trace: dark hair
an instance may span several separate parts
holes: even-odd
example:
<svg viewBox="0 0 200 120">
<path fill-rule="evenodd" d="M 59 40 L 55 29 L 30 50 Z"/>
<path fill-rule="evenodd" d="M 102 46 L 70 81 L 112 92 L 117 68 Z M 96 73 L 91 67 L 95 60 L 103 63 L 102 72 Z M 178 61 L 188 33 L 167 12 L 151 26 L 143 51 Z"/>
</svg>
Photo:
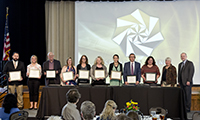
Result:
<svg viewBox="0 0 200 120">
<path fill-rule="evenodd" d="M 134 58 L 136 58 L 135 54 L 134 53 L 130 53 L 129 57 L 129 59 L 131 55 L 134 55 Z"/>
<path fill-rule="evenodd" d="M 87 120 L 93 120 L 93 119 L 95 115 L 96 111 L 95 108 L 96 110 L 94 103 L 93 103 L 90 101 L 84 101 L 81 105 L 80 110 L 81 108 L 81 112 L 82 114 L 84 119 Z"/>
<path fill-rule="evenodd" d="M 127 114 L 122 113 L 118 115 L 117 116 L 117 120 L 133 120 L 129 117 L 125 115 Z"/>
<path fill-rule="evenodd" d="M 119 55 L 115 54 L 114 53 L 113 58 L 116 56 L 118 59 L 119 57 Z"/>
<path fill-rule="evenodd" d="M 148 65 L 148 61 L 151 57 L 153 61 L 153 63 L 151 64 L 156 65 L 155 59 L 151 56 L 150 56 L 146 59 L 145 63 L 146 67 Z"/>
<path fill-rule="evenodd" d="M 19 56 L 19 53 L 17 52 L 13 52 L 12 57 L 14 54 L 18 54 Z"/>
<path fill-rule="evenodd" d="M 14 95 L 9 93 L 9 94 L 6 95 L 3 102 L 2 107 L 5 109 L 4 112 L 9 114 L 11 109 L 13 108 L 17 108 L 17 99 Z"/>
<path fill-rule="evenodd" d="M 81 96 L 78 90 L 76 89 L 70 89 L 67 93 L 66 95 L 68 103 L 69 102 L 74 103 L 78 102 L 76 101 L 81 98 Z"/>
<path fill-rule="evenodd" d="M 86 64 L 88 64 L 88 59 L 86 55 L 82 55 L 80 59 L 79 63 L 82 64 L 82 60 L 84 56 L 86 59 Z"/>
<path fill-rule="evenodd" d="M 137 113 L 133 111 L 129 111 L 126 115 L 134 120 L 139 120 L 138 114 Z"/>
</svg>

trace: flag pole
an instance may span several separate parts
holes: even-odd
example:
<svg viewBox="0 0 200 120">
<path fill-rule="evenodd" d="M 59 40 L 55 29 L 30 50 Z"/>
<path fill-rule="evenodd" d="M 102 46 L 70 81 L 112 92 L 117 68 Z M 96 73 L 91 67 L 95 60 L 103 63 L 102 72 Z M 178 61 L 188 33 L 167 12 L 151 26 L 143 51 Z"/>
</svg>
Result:
<svg viewBox="0 0 200 120">
<path fill-rule="evenodd" d="M 8 13 L 9 7 L 6 7 L 7 15 Z"/>
<path fill-rule="evenodd" d="M 6 17 L 7 19 L 9 7 L 6 7 Z"/>
</svg>

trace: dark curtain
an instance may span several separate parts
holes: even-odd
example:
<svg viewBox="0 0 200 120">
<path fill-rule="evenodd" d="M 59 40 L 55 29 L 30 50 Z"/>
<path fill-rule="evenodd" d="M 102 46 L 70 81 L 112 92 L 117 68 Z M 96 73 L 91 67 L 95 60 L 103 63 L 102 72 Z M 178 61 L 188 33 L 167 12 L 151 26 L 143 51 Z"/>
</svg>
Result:
<svg viewBox="0 0 200 120">
<path fill-rule="evenodd" d="M 20 60 L 24 62 L 25 66 L 26 67 L 29 63 L 30 65 L 30 58 L 33 54 L 37 56 L 38 58 L 38 62 L 41 66 L 46 59 L 46 55 L 45 24 L 45 0 L 0 0 L 0 52 L 0 59 L 2 59 L 3 55 L 3 48 L 4 32 L 6 13 L 6 7 L 9 7 L 9 31 L 11 46 L 10 58 L 12 59 L 12 53 L 14 52 L 18 52 L 20 56 Z M 26 84 L 26 80 L 24 80 L 24 84 Z M 44 84 L 44 82 L 41 83 Z"/>
</svg>

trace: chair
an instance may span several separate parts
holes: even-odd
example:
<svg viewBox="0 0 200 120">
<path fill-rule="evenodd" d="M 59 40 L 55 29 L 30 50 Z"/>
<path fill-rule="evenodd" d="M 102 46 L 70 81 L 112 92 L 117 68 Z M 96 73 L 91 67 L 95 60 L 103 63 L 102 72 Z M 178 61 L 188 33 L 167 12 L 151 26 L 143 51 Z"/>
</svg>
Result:
<svg viewBox="0 0 200 120">
<path fill-rule="evenodd" d="M 17 111 L 19 112 L 12 113 L 9 118 L 9 120 L 27 120 L 28 118 L 29 113 L 26 111 Z"/>
<path fill-rule="evenodd" d="M 200 112 L 195 112 L 192 117 L 192 120 L 200 120 Z"/>
</svg>

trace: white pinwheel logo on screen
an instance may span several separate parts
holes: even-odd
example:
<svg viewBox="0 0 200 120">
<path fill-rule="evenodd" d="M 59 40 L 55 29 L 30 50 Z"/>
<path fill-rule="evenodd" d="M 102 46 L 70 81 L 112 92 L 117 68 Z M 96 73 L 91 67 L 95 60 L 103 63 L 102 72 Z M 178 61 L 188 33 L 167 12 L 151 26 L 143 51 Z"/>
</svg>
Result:
<svg viewBox="0 0 200 120">
<path fill-rule="evenodd" d="M 164 39 L 160 31 L 159 22 L 159 18 L 153 17 L 150 16 L 141 11 L 142 10 L 136 9 L 132 14 L 118 18 L 117 21 L 117 27 L 114 34 L 113 41 L 114 41 L 120 46 L 122 50 L 125 54 L 127 56 L 131 53 L 135 53 L 136 55 L 147 56 L 151 55 L 152 52 L 154 48 L 160 44 Z"/>
</svg>

